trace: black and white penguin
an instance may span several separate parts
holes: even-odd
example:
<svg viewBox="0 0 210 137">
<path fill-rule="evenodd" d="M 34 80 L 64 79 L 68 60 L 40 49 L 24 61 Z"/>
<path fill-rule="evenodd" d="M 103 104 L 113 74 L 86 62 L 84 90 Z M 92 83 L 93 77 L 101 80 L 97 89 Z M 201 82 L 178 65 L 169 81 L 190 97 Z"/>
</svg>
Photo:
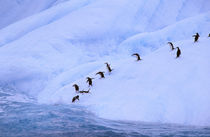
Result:
<svg viewBox="0 0 210 137">
<path fill-rule="evenodd" d="M 72 98 L 72 103 L 73 103 L 77 100 L 79 100 L 79 95 L 76 96 Z"/>
<path fill-rule="evenodd" d="M 112 68 L 111 70 L 110 64 L 108 64 L 107 62 L 105 63 L 107 68 L 110 74 L 113 70 Z"/>
<path fill-rule="evenodd" d="M 88 77 L 85 79 L 87 79 L 86 83 L 88 83 L 89 87 L 92 86 L 92 79 L 95 79 L 93 78 Z"/>
<path fill-rule="evenodd" d="M 132 54 L 132 56 L 136 56 L 137 57 L 137 61 L 143 60 L 139 57 L 141 56 L 137 53 L 133 53 L 135 54 Z"/>
<path fill-rule="evenodd" d="M 102 72 L 100 71 L 96 73 L 96 75 L 100 75 L 101 78 L 105 78 L 104 73 L 106 72 Z"/>
<path fill-rule="evenodd" d="M 180 51 L 179 47 L 175 47 L 177 48 L 177 54 L 176 58 L 178 58 L 181 54 L 181 49 Z"/>
<path fill-rule="evenodd" d="M 83 90 L 78 92 L 81 93 L 83 93 L 81 94 L 86 93 L 90 93 L 90 89 L 86 90 L 88 91 Z"/>
<path fill-rule="evenodd" d="M 172 42 L 168 42 L 168 43 L 171 47 L 171 50 L 174 50 L 175 49 L 173 43 Z"/>
<path fill-rule="evenodd" d="M 194 42 L 197 42 L 200 36 L 197 32 L 194 36 L 193 34 L 194 40 Z"/>
<path fill-rule="evenodd" d="M 76 92 L 80 91 L 79 90 L 79 86 L 76 84 L 74 84 L 73 87 L 74 87 Z"/>
</svg>

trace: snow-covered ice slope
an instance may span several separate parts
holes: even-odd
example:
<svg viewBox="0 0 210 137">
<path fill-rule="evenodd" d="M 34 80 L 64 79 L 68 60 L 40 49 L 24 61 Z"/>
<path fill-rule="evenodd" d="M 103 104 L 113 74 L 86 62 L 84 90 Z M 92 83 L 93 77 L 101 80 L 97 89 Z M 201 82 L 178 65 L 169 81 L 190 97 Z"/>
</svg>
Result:
<svg viewBox="0 0 210 137">
<path fill-rule="evenodd" d="M 67 0 L 0 0 L 0 16 L 1 20 L 0 25 L 0 29 L 1 29 L 17 21 L 32 15 L 40 12 L 51 7 Z"/>
<path fill-rule="evenodd" d="M 210 104 L 209 100 L 210 94 L 210 54 L 205 51 L 210 51 L 210 39 L 203 38 L 199 43 L 193 43 L 192 40 L 180 41 L 176 42 L 175 45 L 180 47 L 182 54 L 180 58 L 176 59 L 175 58 L 176 51 L 170 51 L 168 44 L 151 54 L 143 57 L 142 62 L 135 62 L 130 56 L 128 60 L 123 60 L 119 61 L 119 64 L 113 64 L 115 70 L 112 75 L 108 76 L 105 80 L 96 80 L 96 83 L 92 90 L 92 94 L 87 97 L 81 97 L 81 103 L 93 105 L 99 116 L 112 119 L 125 120 L 136 120 L 154 122 L 161 122 L 176 123 L 209 125 L 210 121 Z"/>
<path fill-rule="evenodd" d="M 210 12 L 207 12 L 207 13 L 185 19 L 181 21 L 176 22 L 171 25 L 169 25 L 163 29 L 152 32 L 147 32 L 138 34 L 130 37 L 124 41 L 119 45 L 122 47 L 122 46 L 125 48 L 121 48 L 122 50 L 126 51 L 133 52 L 137 51 L 144 55 L 144 54 L 160 47 L 166 43 L 168 41 L 173 41 L 189 39 L 189 36 L 196 33 L 197 32 L 203 36 L 207 36 L 209 32 L 210 28 L 209 22 L 210 18 Z"/>
<path fill-rule="evenodd" d="M 136 62 L 134 57 L 128 56 L 117 61 L 113 59 L 111 66 L 115 69 L 110 76 L 107 72 L 104 79 L 99 79 L 94 73 L 98 71 L 106 71 L 106 69 L 103 61 L 98 63 L 104 66 L 87 75 L 95 78 L 93 81 L 93 86 L 91 89 L 91 94 L 85 95 L 80 95 L 79 105 L 88 105 L 95 113 L 104 118 L 122 120 L 135 120 L 151 122 L 158 122 L 177 123 L 197 125 L 209 125 L 210 121 L 210 104 L 209 100 L 210 96 L 210 60 L 209 62 L 210 55 L 208 51 L 210 51 L 210 38 L 201 38 L 198 43 L 193 43 L 193 40 L 178 41 L 173 45 L 179 46 L 182 52 L 181 57 L 176 59 L 176 51 L 171 51 L 169 45 L 165 45 L 161 48 L 150 54 L 142 57 L 143 61 Z M 76 81 L 70 82 L 52 94 L 50 90 L 40 95 L 39 99 L 47 103 L 71 103 L 72 97 L 76 95 L 72 86 L 75 82 L 79 84 L 81 89 L 88 89 L 84 76 L 83 78 Z M 70 71 L 64 75 L 61 75 L 52 85 L 59 82 L 60 79 L 65 80 L 67 76 L 73 76 L 72 74 L 78 73 L 78 75 L 83 75 L 83 72 L 86 68 L 91 69 L 91 65 L 97 66 L 93 63 L 73 71 Z"/>
<path fill-rule="evenodd" d="M 173 2 L 168 0 L 138 0 L 131 1 L 127 0 L 113 0 L 115 1 L 107 0 L 72 0 L 60 4 L 49 9 L 37 15 L 22 21 L 21 21 L 2 30 L 1 30 L 0 34 L 4 34 L 0 38 L 0 46 L 7 44 L 23 36 L 29 32 L 36 30 L 43 34 L 45 36 L 51 36 L 55 37 L 61 36 L 67 38 L 73 42 L 86 42 L 97 42 L 106 39 L 113 39 L 117 40 L 122 41 L 126 38 L 142 32 L 153 31 L 157 30 L 189 17 L 195 16 L 201 13 L 205 13 L 210 10 L 209 6 L 210 2 L 205 0 L 195 0 L 191 1 L 185 0 L 181 0 Z M 43 29 L 47 30 L 49 31 L 43 31 Z M 10 32 L 14 32 L 11 34 Z"/>
<path fill-rule="evenodd" d="M 94 80 L 94 86 L 90 95 L 82 96 L 79 104 L 87 104 L 96 113 L 100 116 L 113 119 L 169 122 L 202 125 L 210 125 L 209 117 L 210 113 L 208 109 L 210 105 L 206 100 L 209 96 L 210 87 L 208 83 L 209 79 L 208 47 L 209 39 L 206 38 L 210 29 L 210 1 L 202 0 L 180 0 L 176 1 L 162 0 L 70 0 L 56 5 L 51 8 L 8 26 L 0 30 L 0 86 L 8 85 L 16 88 L 17 91 L 25 93 L 38 99 L 39 103 L 70 103 L 72 98 L 75 94 L 71 84 L 78 83 L 82 89 L 87 89 L 85 78 L 88 76 L 95 76 L 96 72 L 104 68 L 104 62 L 109 61 L 114 68 L 113 74 L 108 76 L 105 80 Z M 170 51 L 165 45 L 168 41 L 172 41 L 184 51 L 180 59 L 175 59 L 175 53 Z M 134 52 L 139 52 L 143 57 L 143 61 L 137 63 L 129 56 Z M 192 36 L 195 32 L 199 32 L 202 36 L 198 43 L 194 44 Z M 197 54 L 192 56 L 190 53 Z M 120 110 L 116 112 L 113 110 Z"/>
</svg>

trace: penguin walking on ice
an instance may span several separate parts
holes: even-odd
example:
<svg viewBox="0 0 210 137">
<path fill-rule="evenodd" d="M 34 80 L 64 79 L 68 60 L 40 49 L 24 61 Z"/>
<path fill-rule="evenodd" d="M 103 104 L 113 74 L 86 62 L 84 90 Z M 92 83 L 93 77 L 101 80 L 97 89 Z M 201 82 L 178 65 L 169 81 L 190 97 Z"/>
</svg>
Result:
<svg viewBox="0 0 210 137">
<path fill-rule="evenodd" d="M 96 75 L 100 75 L 101 78 L 105 78 L 104 73 L 106 72 L 102 72 L 100 71 L 96 73 Z"/>
<path fill-rule="evenodd" d="M 177 48 L 177 51 L 176 56 L 177 54 L 176 58 L 178 58 L 181 54 L 181 49 L 180 51 L 179 47 L 175 47 Z"/>
<path fill-rule="evenodd" d="M 193 34 L 194 40 L 194 42 L 197 42 L 200 36 L 197 32 L 194 36 Z"/>
<path fill-rule="evenodd" d="M 105 63 L 107 68 L 110 74 L 113 70 L 112 68 L 111 70 L 110 64 L 108 64 L 107 62 Z"/>
<path fill-rule="evenodd" d="M 76 96 L 72 98 L 72 103 L 74 103 L 77 99 L 79 102 L 79 95 Z"/>
<path fill-rule="evenodd" d="M 79 86 L 76 84 L 74 84 L 73 87 L 74 87 L 76 92 L 80 91 L 79 90 Z"/>
<path fill-rule="evenodd" d="M 171 47 L 171 50 L 174 50 L 175 49 L 173 43 L 172 42 L 168 42 L 168 43 Z"/>
<path fill-rule="evenodd" d="M 143 60 L 139 57 L 141 56 L 137 53 L 133 53 L 135 54 L 132 54 L 132 56 L 136 56 L 137 57 L 137 61 Z"/>
<path fill-rule="evenodd" d="M 87 79 L 86 83 L 88 83 L 89 87 L 92 86 L 92 79 L 95 79 L 93 78 L 88 77 L 85 79 Z"/>
<path fill-rule="evenodd" d="M 83 90 L 78 92 L 81 93 L 83 93 L 81 94 L 86 93 L 90 93 L 90 89 L 86 90 L 88 91 Z"/>
</svg>

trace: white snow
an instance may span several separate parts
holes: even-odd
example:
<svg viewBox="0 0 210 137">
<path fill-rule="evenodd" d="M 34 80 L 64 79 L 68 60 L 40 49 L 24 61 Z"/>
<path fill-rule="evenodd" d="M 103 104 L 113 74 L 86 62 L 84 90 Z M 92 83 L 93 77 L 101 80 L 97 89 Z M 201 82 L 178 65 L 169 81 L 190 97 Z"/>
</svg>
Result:
<svg viewBox="0 0 210 137">
<path fill-rule="evenodd" d="M 179 46 L 182 52 L 181 57 L 176 59 L 176 51 L 171 51 L 169 45 L 165 45 L 161 48 L 152 53 L 142 57 L 143 61 L 136 62 L 134 57 L 129 56 L 125 57 L 125 56 L 117 61 L 113 59 L 111 64 L 114 69 L 113 73 L 109 76 L 106 72 L 106 79 L 99 79 L 94 73 L 100 70 L 106 71 L 106 69 L 103 61 L 96 64 L 90 64 L 87 66 L 82 66 L 59 76 L 54 82 L 50 84 L 52 87 L 48 88 L 44 93 L 40 94 L 40 100 L 46 103 L 71 103 L 71 98 L 76 95 L 72 86 L 75 82 L 79 84 L 81 89 L 88 89 L 87 85 L 85 82 L 85 76 L 83 74 L 86 68 L 92 69 L 90 65 L 96 66 L 100 64 L 104 66 L 87 75 L 95 78 L 93 82 L 94 86 L 91 89 L 91 94 L 85 95 L 80 95 L 80 100 L 78 104 L 87 106 L 98 115 L 104 118 L 119 120 L 135 120 L 151 122 L 158 122 L 177 123 L 197 125 L 209 125 L 210 117 L 209 113 L 210 107 L 209 96 L 210 98 L 210 82 L 209 71 L 210 63 L 207 58 L 210 58 L 210 54 L 205 51 L 210 51 L 209 42 L 210 44 L 210 39 L 206 38 L 201 38 L 198 43 L 193 43 L 192 39 L 183 41 L 178 41 L 173 45 Z M 68 79 L 78 73 L 83 78 L 73 82 L 68 80 Z M 55 88 L 56 83 L 60 83 L 60 88 Z M 53 93 L 53 88 L 57 90 L 57 91 Z M 69 82 L 71 84 L 64 84 L 64 81 L 68 83 Z"/>
<path fill-rule="evenodd" d="M 46 103 L 51 104 L 64 103 L 71 104 L 72 97 L 76 95 L 72 85 L 77 82 L 83 90 L 87 90 L 88 88 L 85 82 L 87 76 L 95 77 L 91 90 L 91 94 L 80 96 L 80 101 L 75 104 L 86 106 L 100 117 L 111 119 L 171 123 L 189 124 L 196 125 L 210 125 L 210 103 L 208 100 L 210 97 L 210 76 L 209 47 L 210 39 L 207 38 L 210 28 L 210 1 L 202 0 L 179 0 L 175 1 L 163 0 L 83 0 L 70 0 L 66 1 L 59 1 L 59 4 L 54 1 L 54 6 L 6 27 L 0 30 L 0 86 L 11 85 L 15 87 L 18 91 L 23 92 L 37 99 L 39 103 Z M 95 73 L 100 70 L 106 71 L 104 62 L 110 62 L 114 70 L 112 74 L 106 74 L 106 79 L 98 79 Z M 168 41 L 172 41 L 174 45 L 180 47 L 182 54 L 180 58 L 175 59 L 176 51 L 170 51 L 169 45 L 165 45 Z M 138 52 L 142 56 L 143 60 L 137 63 L 131 53 Z M 201 36 L 198 43 L 193 43 L 193 39 L 192 35 L 198 31 Z"/>
<path fill-rule="evenodd" d="M 27 17 L 35 14 L 40 12 L 53 6 L 61 3 L 68 0 L 0 0 L 0 16 L 1 20 L 0 25 L 0 29 L 1 29 L 9 25 Z"/>
</svg>

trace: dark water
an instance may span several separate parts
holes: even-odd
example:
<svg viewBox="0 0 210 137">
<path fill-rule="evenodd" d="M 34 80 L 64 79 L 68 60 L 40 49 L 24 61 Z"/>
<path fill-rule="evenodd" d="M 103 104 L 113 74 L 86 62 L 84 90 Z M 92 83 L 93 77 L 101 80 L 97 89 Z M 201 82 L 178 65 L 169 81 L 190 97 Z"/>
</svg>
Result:
<svg viewBox="0 0 210 137">
<path fill-rule="evenodd" d="M 24 96 L 17 95 L 7 94 L 7 92 L 0 92 L 0 137 L 53 137 L 129 137 L 129 136 L 133 137 L 166 136 L 168 137 L 173 136 L 192 136 L 196 137 L 200 136 L 204 137 L 210 136 L 210 127 L 204 127 L 186 126 L 170 124 L 146 123 L 140 122 L 136 122 L 114 121 L 102 119 L 97 117 L 85 108 L 81 106 L 73 105 L 40 105 L 36 103 L 33 99 L 28 98 Z"/>
</svg>

